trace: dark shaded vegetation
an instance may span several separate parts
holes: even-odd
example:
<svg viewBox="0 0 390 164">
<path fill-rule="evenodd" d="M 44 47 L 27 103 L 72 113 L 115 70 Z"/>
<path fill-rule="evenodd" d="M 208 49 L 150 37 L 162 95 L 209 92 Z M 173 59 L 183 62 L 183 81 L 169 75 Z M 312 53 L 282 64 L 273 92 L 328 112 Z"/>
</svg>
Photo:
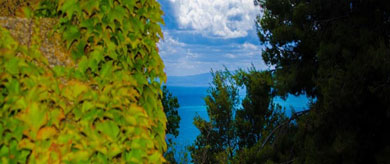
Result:
<svg viewBox="0 0 390 164">
<path fill-rule="evenodd" d="M 210 122 L 195 117 L 195 124 L 201 132 L 195 143 L 190 149 L 193 162 L 198 163 L 387 163 L 390 159 L 390 135 L 389 131 L 390 117 L 390 1 L 376 0 L 372 1 L 350 0 L 343 1 L 327 0 L 256 0 L 255 3 L 263 10 L 263 15 L 257 19 L 258 35 L 265 48 L 262 55 L 264 62 L 273 68 L 262 72 L 253 70 L 230 73 L 226 71 L 215 73 L 213 83 L 206 101 Z M 304 94 L 314 100 L 306 110 L 294 114 L 289 118 L 285 116 L 278 105 L 272 103 L 272 99 L 276 96 L 285 97 L 289 94 L 296 95 Z M 246 96 L 242 102 L 242 107 L 238 107 L 237 90 L 238 86 L 244 86 L 247 90 Z"/>
<path fill-rule="evenodd" d="M 173 96 L 171 92 L 168 90 L 166 86 L 163 86 L 162 91 L 163 92 L 161 101 L 167 118 L 166 130 L 166 134 L 171 136 L 168 136 L 167 143 L 167 151 L 164 153 L 165 159 L 171 163 L 177 163 L 175 159 L 175 148 L 176 144 L 172 139 L 174 138 L 170 137 L 173 136 L 175 139 L 179 134 L 179 127 L 180 119 L 181 119 L 178 113 L 178 109 L 180 106 L 177 97 Z"/>
</svg>

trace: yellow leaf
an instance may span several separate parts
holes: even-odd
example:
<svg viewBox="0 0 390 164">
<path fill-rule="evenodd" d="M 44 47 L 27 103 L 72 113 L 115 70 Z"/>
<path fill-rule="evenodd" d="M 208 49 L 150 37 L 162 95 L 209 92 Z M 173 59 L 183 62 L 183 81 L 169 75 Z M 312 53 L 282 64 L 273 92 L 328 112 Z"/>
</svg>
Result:
<svg viewBox="0 0 390 164">
<path fill-rule="evenodd" d="M 78 81 L 73 80 L 68 82 L 67 87 L 64 91 L 64 96 L 70 99 L 76 98 L 77 97 L 82 93 L 88 90 L 88 89 L 87 85 Z"/>
<path fill-rule="evenodd" d="M 40 140 L 44 140 L 53 136 L 57 134 L 58 133 L 56 129 L 52 127 L 44 127 L 40 129 L 37 134 L 37 139 Z"/>
<path fill-rule="evenodd" d="M 18 146 L 20 147 L 18 148 L 25 149 L 31 149 L 31 151 L 34 147 L 34 143 L 32 143 L 29 139 L 25 138 L 20 141 Z"/>
<path fill-rule="evenodd" d="M 137 125 L 137 123 L 136 118 L 132 115 L 125 115 L 125 119 L 127 122 L 128 123 L 133 126 Z"/>
</svg>

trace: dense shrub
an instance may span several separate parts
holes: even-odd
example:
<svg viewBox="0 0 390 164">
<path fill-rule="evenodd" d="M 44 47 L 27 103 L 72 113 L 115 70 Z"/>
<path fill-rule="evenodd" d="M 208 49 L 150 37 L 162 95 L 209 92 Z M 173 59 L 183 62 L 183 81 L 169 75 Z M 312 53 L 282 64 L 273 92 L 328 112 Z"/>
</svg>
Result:
<svg viewBox="0 0 390 164">
<path fill-rule="evenodd" d="M 52 1 L 53 5 L 45 5 L 49 0 L 45 0 L 39 8 L 32 8 L 36 11 L 33 20 L 38 20 L 37 16 L 43 17 L 48 16 L 58 19 L 58 23 L 52 32 L 61 34 L 64 44 L 75 65 L 61 65 L 51 66 L 39 50 L 40 44 L 40 38 L 33 36 L 32 46 L 27 47 L 20 44 L 12 38 L 8 31 L 2 28 L 0 32 L 0 149 L 1 163 L 107 163 L 162 163 L 164 159 L 162 155 L 166 148 L 165 137 L 166 119 L 159 96 L 161 95 L 161 85 L 166 78 L 156 44 L 162 35 L 160 25 L 162 23 L 160 5 L 155 1 L 147 1 L 82 0 Z"/>
</svg>

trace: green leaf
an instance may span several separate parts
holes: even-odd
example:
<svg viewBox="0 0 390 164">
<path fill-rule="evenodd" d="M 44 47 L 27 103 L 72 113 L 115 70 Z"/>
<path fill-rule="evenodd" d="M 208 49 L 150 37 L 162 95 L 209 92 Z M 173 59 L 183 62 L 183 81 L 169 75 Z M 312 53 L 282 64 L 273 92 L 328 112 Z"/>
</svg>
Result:
<svg viewBox="0 0 390 164">
<path fill-rule="evenodd" d="M 66 17 L 68 17 L 69 21 L 73 15 L 73 14 L 79 12 L 79 14 L 81 10 L 80 5 L 78 0 L 66 0 L 60 9 L 62 11 L 65 13 L 66 13 Z"/>
<path fill-rule="evenodd" d="M 90 110 L 84 115 L 82 119 L 88 121 L 93 120 L 99 117 L 102 117 L 104 112 L 101 110 L 96 109 L 92 109 Z"/>
<path fill-rule="evenodd" d="M 66 29 L 63 34 L 63 38 L 67 43 L 67 48 L 69 49 L 72 44 L 74 41 L 79 39 L 81 35 L 79 29 L 78 30 L 77 26 L 72 25 L 68 25 Z"/>
<path fill-rule="evenodd" d="M 78 60 L 83 56 L 86 54 L 84 54 L 84 50 L 85 48 L 87 43 L 85 42 L 87 41 L 81 40 L 77 45 L 75 49 L 72 52 L 72 58 L 77 61 Z"/>
<path fill-rule="evenodd" d="M 11 95 L 16 95 L 20 93 L 20 87 L 19 82 L 15 79 L 11 79 L 8 84 L 7 87 L 8 90 Z"/>
<path fill-rule="evenodd" d="M 100 77 L 105 78 L 109 75 L 112 74 L 113 64 L 112 66 L 113 62 L 112 61 L 108 61 L 110 62 L 105 63 L 102 68 L 100 72 Z"/>
<path fill-rule="evenodd" d="M 26 163 L 28 155 L 29 156 L 31 152 L 30 150 L 22 150 L 19 155 L 19 159 L 18 157 L 19 162 L 24 163 Z"/>
<path fill-rule="evenodd" d="M 97 61 L 98 64 L 99 62 L 104 60 L 104 56 L 103 53 L 104 51 L 102 47 L 95 47 L 95 48 L 90 54 L 90 55 L 92 59 Z"/>
<path fill-rule="evenodd" d="M 19 73 L 19 66 L 18 68 L 19 59 L 17 58 L 11 58 L 10 60 L 5 63 L 5 65 L 6 71 L 10 73 L 11 75 L 15 75 Z"/>
<path fill-rule="evenodd" d="M 83 27 L 87 29 L 88 33 L 92 33 L 94 28 L 95 28 L 95 20 L 96 19 L 93 18 L 85 20 L 80 23 L 80 27 Z"/>
<path fill-rule="evenodd" d="M 87 70 L 89 65 L 89 61 L 87 57 L 85 56 L 83 56 L 78 64 L 78 67 L 79 71 L 83 72 L 83 73 Z"/>
<path fill-rule="evenodd" d="M 119 129 L 116 123 L 112 121 L 105 121 L 97 123 L 96 128 L 104 134 L 108 136 L 112 139 L 115 139 L 119 133 Z"/>
<path fill-rule="evenodd" d="M 82 1 L 80 2 L 81 4 L 81 8 L 85 11 L 90 15 L 91 15 L 94 10 L 98 10 L 99 9 L 99 5 L 100 1 L 96 0 L 90 0 L 86 1 Z"/>
<path fill-rule="evenodd" d="M 124 0 L 122 3 L 131 11 L 132 11 L 136 3 L 136 1 L 134 0 Z"/>
<path fill-rule="evenodd" d="M 27 110 L 27 114 L 25 119 L 24 121 L 28 122 L 33 128 L 37 130 L 44 124 L 45 120 L 45 114 L 44 110 L 40 109 L 37 103 L 33 102 Z"/>
<path fill-rule="evenodd" d="M 54 73 L 56 77 L 60 77 L 65 75 L 65 67 L 63 66 L 55 66 L 53 69 Z"/>
<path fill-rule="evenodd" d="M 98 64 L 97 60 L 91 59 L 87 61 L 90 61 L 88 63 L 88 67 L 90 67 L 92 71 L 93 72 L 97 72 L 98 70 Z"/>
<path fill-rule="evenodd" d="M 154 163 L 162 163 L 162 160 L 163 158 L 160 153 L 156 152 L 154 152 L 149 158 L 149 162 Z"/>
<path fill-rule="evenodd" d="M 122 145 L 119 145 L 115 143 L 111 144 L 113 145 L 110 145 L 110 150 L 109 148 L 108 154 L 109 158 L 114 158 L 112 157 L 116 156 L 122 152 Z"/>
<path fill-rule="evenodd" d="M 121 6 L 116 6 L 109 12 L 108 17 L 109 21 L 111 22 L 116 19 L 117 20 L 121 23 L 123 22 L 123 18 L 126 14 L 126 10 Z"/>
<path fill-rule="evenodd" d="M 18 145 L 16 140 L 10 140 L 12 141 L 8 144 L 10 144 L 9 148 L 10 148 L 9 150 L 10 156 L 13 155 L 11 156 L 15 156 L 14 157 L 19 155 L 18 150 Z M 13 160 L 12 158 L 11 160 Z"/>
<path fill-rule="evenodd" d="M 9 153 L 9 149 L 7 145 L 3 144 L 0 150 L 0 157 L 8 157 Z"/>
<path fill-rule="evenodd" d="M 84 102 L 82 106 L 81 111 L 84 113 L 88 111 L 94 107 L 94 106 L 91 102 L 87 101 L 85 102 Z"/>
</svg>

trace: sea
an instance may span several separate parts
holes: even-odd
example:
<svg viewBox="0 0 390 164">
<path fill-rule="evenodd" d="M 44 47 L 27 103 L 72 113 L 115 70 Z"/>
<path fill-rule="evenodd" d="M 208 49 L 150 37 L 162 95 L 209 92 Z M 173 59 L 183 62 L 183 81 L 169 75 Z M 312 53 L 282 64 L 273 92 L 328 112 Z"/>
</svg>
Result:
<svg viewBox="0 0 390 164">
<path fill-rule="evenodd" d="M 178 112 L 181 118 L 179 126 L 179 135 L 173 139 L 176 143 L 176 147 L 177 151 L 185 151 L 185 147 L 193 144 L 197 137 L 200 133 L 193 123 L 194 116 L 199 116 L 205 120 L 209 120 L 204 99 L 208 94 L 208 87 L 194 87 L 172 86 L 167 86 L 172 95 L 177 97 L 180 105 Z M 301 111 L 308 108 L 310 100 L 305 96 L 295 96 L 289 95 L 286 100 L 284 100 L 278 97 L 274 99 L 274 102 L 280 105 L 285 108 L 285 111 L 288 116 L 291 115 L 291 111 Z M 245 95 L 245 91 L 240 90 L 239 95 L 240 99 L 243 99 Z"/>
</svg>

